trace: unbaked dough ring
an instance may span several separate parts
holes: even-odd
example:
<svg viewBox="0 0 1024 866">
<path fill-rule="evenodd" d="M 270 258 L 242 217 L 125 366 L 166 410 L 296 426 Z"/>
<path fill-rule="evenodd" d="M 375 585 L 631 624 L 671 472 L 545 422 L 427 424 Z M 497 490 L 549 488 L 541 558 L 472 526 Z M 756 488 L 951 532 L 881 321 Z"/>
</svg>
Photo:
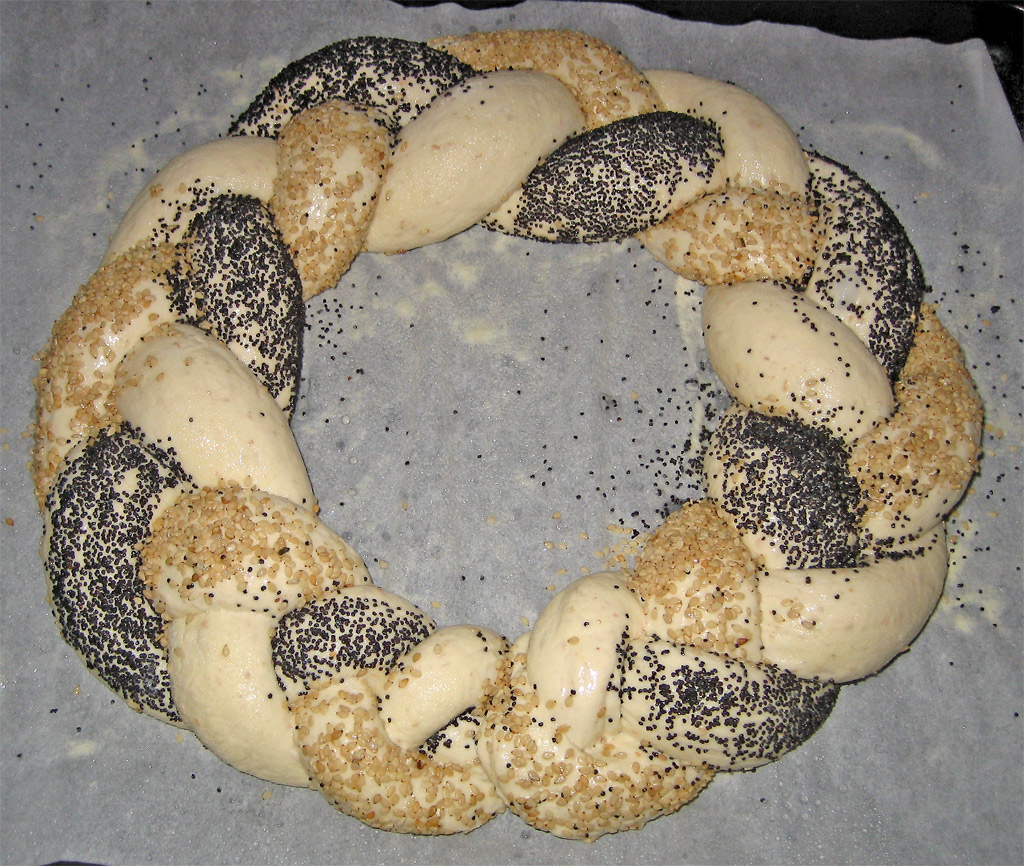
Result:
<svg viewBox="0 0 1024 866">
<path fill-rule="evenodd" d="M 954 341 L 919 303 L 924 280 L 909 240 L 879 196 L 847 168 L 804 152 L 772 109 L 736 88 L 670 72 L 653 75 L 664 96 L 616 50 L 582 34 L 532 30 L 449 37 L 427 45 L 371 37 L 338 42 L 283 69 L 230 130 L 251 137 L 204 145 L 167 166 L 132 208 L 101 267 L 57 323 L 41 361 L 33 476 L 46 523 L 44 547 L 57 617 L 67 641 L 132 705 L 190 728 L 218 755 L 246 772 L 281 783 L 319 787 L 339 809 L 379 828 L 421 833 L 469 832 L 507 807 L 539 829 L 583 840 L 639 826 L 692 800 L 718 769 L 747 769 L 782 755 L 816 731 L 835 702 L 839 683 L 874 673 L 913 640 L 933 608 L 945 574 L 944 518 L 974 473 L 982 411 Z M 550 241 L 601 242 L 641 233 L 678 272 L 690 267 L 710 284 L 703 304 L 709 356 L 735 402 L 712 437 L 704 464 L 709 497 L 671 514 L 645 545 L 633 570 L 589 576 L 565 588 L 508 653 L 503 637 L 472 625 L 441 628 L 415 606 L 371 584 L 362 559 L 316 516 L 316 501 L 287 424 L 298 389 L 304 299 L 332 286 L 364 245 L 377 248 L 376 217 L 384 236 L 436 241 L 476 222 Z M 418 200 L 409 173 L 430 187 L 452 181 L 432 152 L 472 154 L 460 135 L 487 150 L 488 183 L 465 183 L 447 211 Z M 551 104 L 503 157 L 502 123 L 515 124 L 540 92 Z"/>
</svg>

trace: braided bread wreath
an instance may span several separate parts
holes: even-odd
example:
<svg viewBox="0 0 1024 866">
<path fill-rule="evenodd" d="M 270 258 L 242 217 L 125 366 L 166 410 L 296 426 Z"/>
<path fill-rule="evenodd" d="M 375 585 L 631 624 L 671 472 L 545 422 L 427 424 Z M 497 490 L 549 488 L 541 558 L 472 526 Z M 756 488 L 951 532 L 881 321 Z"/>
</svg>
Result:
<svg viewBox="0 0 1024 866">
<path fill-rule="evenodd" d="M 842 683 L 872 675 L 907 647 L 923 626 L 941 594 L 946 568 L 944 520 L 975 472 L 982 410 L 956 344 L 922 300 L 924 280 L 915 252 L 891 210 L 863 179 L 824 156 L 805 153 L 781 118 L 761 101 L 731 85 L 673 71 L 640 72 L 620 53 L 583 33 L 503 30 L 417 43 L 375 37 L 342 40 L 286 67 L 220 139 L 176 157 L 139 195 L 112 240 L 103 264 L 59 319 L 41 361 L 33 469 L 45 526 L 43 549 L 56 617 L 65 639 L 130 706 L 191 731 L 222 760 L 266 780 L 318 788 L 337 809 L 381 829 L 430 835 L 471 831 L 508 807 L 535 827 L 572 839 L 635 828 L 690 801 L 718 771 L 751 769 L 781 756 L 812 734 L 829 715 Z M 300 378 L 304 301 L 334 285 L 359 251 L 395 253 L 442 240 L 474 224 L 549 243 L 592 243 L 638 236 L 659 262 L 706 287 L 701 316 L 710 363 L 733 400 L 707 444 L 702 471 L 708 498 L 686 503 L 649 537 L 630 568 L 583 577 L 556 594 L 529 632 L 511 644 L 487 628 L 436 625 L 417 606 L 373 584 L 361 557 L 317 518 L 317 503 L 289 427 Z"/>
</svg>

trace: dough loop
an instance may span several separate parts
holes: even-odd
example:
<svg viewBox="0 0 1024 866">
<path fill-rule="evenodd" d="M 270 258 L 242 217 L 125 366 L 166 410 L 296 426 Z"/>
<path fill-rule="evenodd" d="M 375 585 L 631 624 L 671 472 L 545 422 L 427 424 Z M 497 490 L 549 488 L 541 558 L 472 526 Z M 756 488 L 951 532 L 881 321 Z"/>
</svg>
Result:
<svg viewBox="0 0 1024 866">
<path fill-rule="evenodd" d="M 877 672 L 915 638 L 941 594 L 946 564 L 944 521 L 976 470 L 982 410 L 955 341 L 922 303 L 923 273 L 904 230 L 878 195 L 848 168 L 803 150 L 785 122 L 759 99 L 732 86 L 669 70 L 644 74 L 618 51 L 583 33 L 507 31 L 442 38 L 427 44 L 372 37 L 344 40 L 291 64 L 272 80 L 222 140 L 192 149 L 159 172 L 130 208 L 95 276 L 78 291 L 41 356 L 32 469 L 45 524 L 43 551 L 60 632 L 92 669 L 133 706 L 191 730 L 223 760 L 260 778 L 318 789 L 341 811 L 377 828 L 430 835 L 471 831 L 508 808 L 537 828 L 580 840 L 638 827 L 691 801 L 718 771 L 754 768 L 795 748 L 824 722 L 843 683 Z M 324 523 L 288 423 L 299 388 L 305 300 L 334 286 L 360 251 L 401 252 L 479 225 L 547 242 L 599 242 L 639 236 L 661 263 L 707 285 L 702 318 L 710 360 L 734 402 L 708 443 L 703 471 L 708 498 L 685 504 L 648 538 L 633 567 L 570 583 L 516 643 L 475 625 L 439 627 L 412 603 L 374 585 L 360 556 Z"/>
</svg>

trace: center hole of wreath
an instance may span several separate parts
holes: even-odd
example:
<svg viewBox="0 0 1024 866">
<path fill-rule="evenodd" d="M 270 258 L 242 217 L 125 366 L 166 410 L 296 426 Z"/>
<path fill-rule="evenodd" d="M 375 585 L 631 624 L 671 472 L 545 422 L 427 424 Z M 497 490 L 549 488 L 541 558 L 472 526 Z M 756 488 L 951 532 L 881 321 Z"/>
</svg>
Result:
<svg viewBox="0 0 1024 866">
<path fill-rule="evenodd" d="M 446 624 L 467 620 L 515 636 L 531 625 L 553 593 L 578 577 L 605 569 L 604 551 L 629 537 L 623 530 L 653 528 L 672 501 L 701 495 L 691 464 L 717 382 L 703 361 L 698 290 L 655 264 L 637 242 L 582 247 L 536 243 L 472 229 L 446 242 L 396 256 L 360 256 L 336 288 L 308 302 L 303 387 L 292 426 L 320 502 L 321 517 L 365 558 L 376 583 L 409 598 Z"/>
</svg>

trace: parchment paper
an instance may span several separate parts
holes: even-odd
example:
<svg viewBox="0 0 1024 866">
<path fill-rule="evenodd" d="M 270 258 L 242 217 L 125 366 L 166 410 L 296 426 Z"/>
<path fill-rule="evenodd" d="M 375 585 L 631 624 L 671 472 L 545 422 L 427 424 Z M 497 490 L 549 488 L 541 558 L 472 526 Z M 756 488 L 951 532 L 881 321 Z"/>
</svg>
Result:
<svg viewBox="0 0 1024 866">
<path fill-rule="evenodd" d="M 312 3 L 2 4 L 2 464 L 0 669 L 0 859 L 9 864 L 76 860 L 97 863 L 1021 863 L 1022 843 L 1021 392 L 1022 144 L 982 43 L 854 42 L 801 27 L 754 24 L 734 28 L 684 22 L 611 4 L 535 3 L 493 10 Z M 505 814 L 466 838 L 423 839 L 378 832 L 334 812 L 316 792 L 267 784 L 223 765 L 189 734 L 131 712 L 61 642 L 48 607 L 38 548 L 41 526 L 26 471 L 35 361 L 53 322 L 98 264 L 107 238 L 147 177 L 180 150 L 218 136 L 282 65 L 339 38 L 368 34 L 412 38 L 507 27 L 582 28 L 622 49 L 642 68 L 671 67 L 731 80 L 767 99 L 793 126 L 804 145 L 851 165 L 880 190 L 909 229 L 944 321 L 961 341 L 987 408 L 983 470 L 950 524 L 952 565 L 944 598 L 926 630 L 906 655 L 879 675 L 845 689 L 827 725 L 798 751 L 754 773 L 720 776 L 692 805 L 643 829 L 588 845 L 558 840 Z M 699 494 L 690 474 L 702 427 L 722 399 L 699 340 L 699 290 L 662 268 L 635 242 L 572 249 L 513 240 L 475 229 L 438 246 L 396 257 L 362 256 L 336 289 L 309 304 L 305 383 L 294 426 L 327 522 L 361 551 L 378 583 L 425 607 L 440 624 L 475 622 L 514 637 L 528 629 L 556 589 L 603 564 L 609 548 L 657 524 L 672 502 Z"/>
</svg>

